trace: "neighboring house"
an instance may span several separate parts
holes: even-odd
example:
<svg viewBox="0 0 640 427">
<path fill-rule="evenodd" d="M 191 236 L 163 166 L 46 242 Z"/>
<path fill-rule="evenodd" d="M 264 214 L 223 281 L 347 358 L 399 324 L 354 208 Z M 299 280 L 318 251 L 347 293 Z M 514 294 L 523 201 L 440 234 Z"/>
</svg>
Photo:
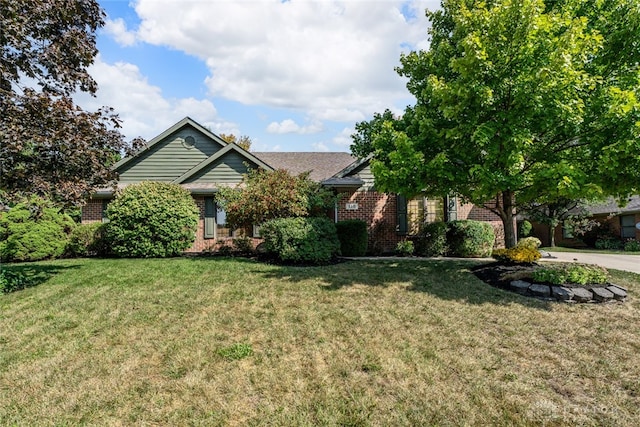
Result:
<svg viewBox="0 0 640 427">
<path fill-rule="evenodd" d="M 633 239 L 640 240 L 640 228 L 636 225 L 640 223 L 640 195 L 634 195 L 628 199 L 627 204 L 623 207 L 618 206 L 617 201 L 612 198 L 608 199 L 606 202 L 587 205 L 585 208 L 589 214 L 589 217 L 608 227 L 612 235 L 618 237 L 622 240 Z M 572 235 L 566 227 L 558 226 L 555 231 L 555 239 L 556 245 L 563 246 L 581 246 L 584 244 Z M 534 227 L 533 234 L 540 239 L 545 246 L 550 243 L 548 226 L 533 223 Z"/>
<path fill-rule="evenodd" d="M 142 181 L 159 181 L 179 184 L 190 191 L 200 210 L 200 219 L 195 243 L 188 251 L 198 252 L 214 248 L 218 244 L 241 233 L 258 237 L 258 228 L 240 231 L 226 228 L 225 213 L 216 207 L 215 196 L 218 189 L 225 186 L 235 186 L 241 183 L 244 175 L 251 168 L 261 168 L 267 170 L 284 169 L 295 175 L 309 171 L 311 179 L 341 194 L 338 205 L 328 214 L 333 220 L 360 219 L 368 223 L 371 252 L 388 252 L 393 250 L 399 241 L 418 231 L 420 223 L 456 219 L 473 219 L 491 222 L 498 235 L 498 245 L 503 244 L 502 223 L 496 215 L 485 209 L 468 204 L 461 204 L 457 198 L 438 199 L 419 197 L 408 200 L 399 195 L 380 193 L 376 191 L 368 160 L 359 160 L 344 152 L 249 152 L 233 144 L 229 144 L 193 120 L 187 117 L 148 142 L 146 146 L 133 156 L 123 159 L 113 166 L 119 175 L 118 189 Z M 114 196 L 114 189 L 102 189 L 94 194 L 82 211 L 82 223 L 102 221 L 108 201 Z"/>
</svg>

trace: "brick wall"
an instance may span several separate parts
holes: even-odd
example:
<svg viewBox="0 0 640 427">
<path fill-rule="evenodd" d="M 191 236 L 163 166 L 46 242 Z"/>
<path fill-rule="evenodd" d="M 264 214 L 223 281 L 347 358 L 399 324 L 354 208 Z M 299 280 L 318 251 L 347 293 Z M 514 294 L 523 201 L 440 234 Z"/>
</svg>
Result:
<svg viewBox="0 0 640 427">
<path fill-rule="evenodd" d="M 341 193 L 341 197 L 338 204 L 338 220 L 358 219 L 364 221 L 368 224 L 369 238 L 369 251 L 372 253 L 382 253 L 394 251 L 397 243 L 405 237 L 396 233 L 396 196 L 392 194 L 385 194 L 374 191 L 350 191 Z M 357 209 L 347 209 L 347 204 L 352 204 L 357 203 Z"/>
<path fill-rule="evenodd" d="M 103 201 L 102 199 L 90 199 L 87 204 L 82 207 L 81 218 L 81 223 L 89 223 L 98 222 L 102 221 Z"/>
</svg>

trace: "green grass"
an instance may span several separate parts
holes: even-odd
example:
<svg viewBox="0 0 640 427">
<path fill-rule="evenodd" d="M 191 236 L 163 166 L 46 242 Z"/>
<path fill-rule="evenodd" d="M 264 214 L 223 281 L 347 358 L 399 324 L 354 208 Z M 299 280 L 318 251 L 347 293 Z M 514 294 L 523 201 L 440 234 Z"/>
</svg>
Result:
<svg viewBox="0 0 640 427">
<path fill-rule="evenodd" d="M 316 268 L 281 267 L 234 259 L 181 258 L 164 260 L 71 260 L 7 266 L 34 276 L 39 286 L 0 296 L 0 425 L 349 425 L 353 426 L 420 425 L 640 425 L 640 301 L 640 274 L 613 272 L 614 281 L 629 288 L 631 298 L 625 304 L 577 305 L 544 302 L 489 287 L 468 272 L 474 261 L 419 260 L 363 260 Z"/>
<path fill-rule="evenodd" d="M 555 247 L 543 247 L 538 249 L 550 252 L 559 252 L 580 253 L 603 254 L 631 255 L 640 255 L 640 252 L 636 251 L 613 250 L 609 250 L 590 248 L 573 248 L 557 246 Z"/>
</svg>

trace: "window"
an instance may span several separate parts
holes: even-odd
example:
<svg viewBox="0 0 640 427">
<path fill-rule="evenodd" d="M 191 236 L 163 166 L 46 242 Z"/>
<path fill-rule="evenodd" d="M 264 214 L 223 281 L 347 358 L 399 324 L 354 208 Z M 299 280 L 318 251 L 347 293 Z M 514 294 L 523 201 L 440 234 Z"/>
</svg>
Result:
<svg viewBox="0 0 640 427">
<path fill-rule="evenodd" d="M 109 199 L 104 199 L 102 200 L 101 211 L 101 218 L 103 223 L 105 223 L 109 222 L 109 220 L 107 216 L 107 208 L 110 201 Z"/>
<path fill-rule="evenodd" d="M 445 207 L 443 198 L 428 198 L 424 196 L 418 196 L 407 201 L 406 217 L 407 219 L 406 232 L 410 234 L 416 234 L 420 231 L 420 227 L 424 224 L 428 223 L 444 221 Z"/>
<path fill-rule="evenodd" d="M 635 238 L 636 231 L 635 226 L 635 215 L 621 215 L 620 218 L 621 232 L 621 236 L 623 239 L 630 238 Z"/>
</svg>

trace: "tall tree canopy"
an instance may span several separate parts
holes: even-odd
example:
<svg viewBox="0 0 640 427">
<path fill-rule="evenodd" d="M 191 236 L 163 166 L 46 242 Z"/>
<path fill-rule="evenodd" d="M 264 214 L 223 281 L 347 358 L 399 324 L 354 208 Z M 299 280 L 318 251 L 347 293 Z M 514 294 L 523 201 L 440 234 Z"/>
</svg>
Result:
<svg viewBox="0 0 640 427">
<path fill-rule="evenodd" d="M 95 33 L 104 23 L 104 13 L 95 0 L 0 0 L 0 168 L 2 197 L 16 198 L 29 194 L 39 194 L 64 203 L 78 203 L 92 190 L 109 182 L 115 177 L 109 167 L 128 145 L 118 130 L 121 122 L 109 107 L 95 112 L 88 112 L 73 104 L 72 95 L 78 91 L 94 94 L 97 89 L 96 83 L 87 72 L 97 53 Z"/>
<path fill-rule="evenodd" d="M 401 117 L 395 117 L 388 111 L 356 126 L 352 151 L 359 156 L 372 155 L 372 167 L 378 186 L 383 190 L 414 194 L 422 191 L 439 195 L 456 193 L 466 200 L 492 209 L 503 221 L 507 246 L 515 245 L 514 217 L 518 207 L 532 202 L 547 203 L 560 198 L 592 198 L 596 195 L 613 195 L 621 198 L 640 189 L 640 4 L 636 0 L 443 0 L 441 10 L 426 13 L 431 22 L 429 49 L 402 55 L 398 72 L 408 79 L 407 87 L 416 99 L 416 104 L 407 108 Z"/>
</svg>

